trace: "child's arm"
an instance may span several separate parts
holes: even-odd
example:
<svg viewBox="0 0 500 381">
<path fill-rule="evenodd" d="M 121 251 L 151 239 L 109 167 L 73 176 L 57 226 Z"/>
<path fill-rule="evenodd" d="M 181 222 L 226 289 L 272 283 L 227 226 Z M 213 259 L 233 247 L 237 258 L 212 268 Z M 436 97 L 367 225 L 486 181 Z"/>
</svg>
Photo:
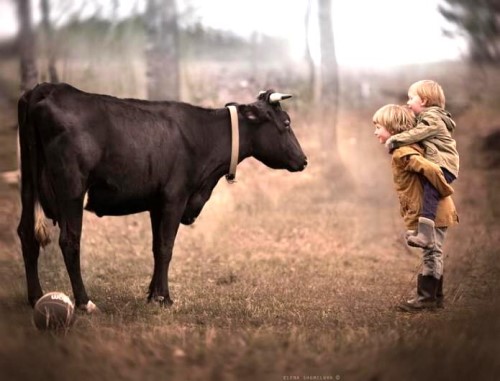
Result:
<svg viewBox="0 0 500 381">
<path fill-rule="evenodd" d="M 455 190 L 450 186 L 446 180 L 440 167 L 418 154 L 411 155 L 405 156 L 406 170 L 419 173 L 425 176 L 430 182 L 438 191 L 442 197 L 450 196 Z"/>
<path fill-rule="evenodd" d="M 431 117 L 427 117 L 418 124 L 413 128 L 409 130 L 396 134 L 390 137 L 385 143 L 390 152 L 399 147 L 416 143 L 434 136 L 437 135 L 441 128 L 439 120 L 435 120 Z"/>
</svg>

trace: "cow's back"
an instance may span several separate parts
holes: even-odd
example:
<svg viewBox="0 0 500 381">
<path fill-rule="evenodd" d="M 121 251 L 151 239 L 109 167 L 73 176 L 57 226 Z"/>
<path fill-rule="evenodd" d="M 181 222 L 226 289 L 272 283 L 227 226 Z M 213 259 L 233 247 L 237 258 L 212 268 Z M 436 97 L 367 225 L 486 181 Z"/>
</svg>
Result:
<svg viewBox="0 0 500 381">
<path fill-rule="evenodd" d="M 120 99 L 109 96 L 86 93 L 65 84 L 41 84 L 34 89 L 30 101 L 30 117 L 39 135 L 55 188 L 62 188 L 69 193 L 69 197 L 76 197 L 88 188 L 90 198 L 89 206 L 99 214 L 127 214 L 148 209 L 148 201 L 154 198 L 155 192 L 164 187 L 175 173 L 174 168 L 178 163 L 187 161 L 178 160 L 178 156 L 182 154 L 182 143 L 175 120 L 162 110 L 166 107 L 159 102 L 152 102 L 129 99 Z"/>
<path fill-rule="evenodd" d="M 156 161 L 168 159 L 167 155 L 173 151 L 169 147 L 179 146 L 177 139 L 178 127 L 173 120 L 160 111 L 162 107 L 159 103 L 128 99 L 121 99 L 104 95 L 87 93 L 76 89 L 66 84 L 43 84 L 35 88 L 30 107 L 30 114 L 45 145 L 49 150 L 55 150 L 59 154 L 67 151 L 80 157 L 82 166 L 90 170 L 100 165 L 99 170 L 104 170 L 103 166 L 112 165 L 133 170 L 134 165 L 140 164 L 141 158 L 146 157 Z"/>
</svg>

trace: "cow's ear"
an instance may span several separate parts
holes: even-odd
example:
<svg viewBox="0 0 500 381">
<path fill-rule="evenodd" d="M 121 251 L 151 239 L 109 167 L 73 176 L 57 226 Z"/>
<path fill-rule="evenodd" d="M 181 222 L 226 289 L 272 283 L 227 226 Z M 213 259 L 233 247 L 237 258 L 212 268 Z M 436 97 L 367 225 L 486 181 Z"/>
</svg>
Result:
<svg viewBox="0 0 500 381">
<path fill-rule="evenodd" d="M 260 111 L 258 107 L 251 105 L 242 105 L 239 110 L 243 117 L 247 120 L 251 122 L 256 123 L 262 121 L 262 117 L 263 117 L 261 110 Z"/>
</svg>

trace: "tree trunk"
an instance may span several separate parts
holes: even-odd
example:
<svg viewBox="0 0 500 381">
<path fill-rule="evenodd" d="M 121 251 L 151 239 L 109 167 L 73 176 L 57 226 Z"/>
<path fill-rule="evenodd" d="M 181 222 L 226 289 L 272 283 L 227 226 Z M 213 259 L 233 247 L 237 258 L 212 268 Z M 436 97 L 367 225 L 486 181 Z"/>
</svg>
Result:
<svg viewBox="0 0 500 381">
<path fill-rule="evenodd" d="M 49 0 L 41 0 L 42 25 L 44 34 L 45 46 L 44 45 L 45 54 L 47 62 L 47 67 L 49 79 L 50 82 L 55 83 L 59 82 L 59 79 L 56 68 L 55 49 L 53 35 L 53 31 L 52 26 L 50 20 L 50 9 Z"/>
<path fill-rule="evenodd" d="M 334 38 L 331 13 L 331 0 L 318 0 L 319 10 L 320 45 L 321 53 L 321 113 L 323 129 L 322 137 L 323 149 L 326 155 L 327 170 L 327 174 L 336 176 L 345 170 L 343 165 L 340 160 L 337 137 L 337 122 L 339 103 L 339 82 L 338 65 L 336 57 Z"/>
<path fill-rule="evenodd" d="M 335 114 L 335 119 L 332 126 L 336 126 L 336 120 L 338 105 L 339 82 L 338 77 L 338 65 L 336 57 L 334 38 L 331 16 L 331 0 L 319 0 L 319 16 L 320 38 L 321 60 L 321 102 L 331 111 Z"/>
<path fill-rule="evenodd" d="M 148 98 L 152 100 L 179 100 L 180 96 L 179 65 L 179 37 L 177 21 L 177 13 L 175 0 L 148 0 L 146 15 L 146 25 L 148 36 L 148 44 L 146 52 L 147 62 L 147 82 Z"/>
<path fill-rule="evenodd" d="M 21 91 L 32 89 L 37 82 L 37 71 L 35 57 L 35 40 L 32 27 L 31 4 L 30 0 L 17 0 L 17 7 L 19 24 L 18 45 L 20 60 L 20 75 L 21 79 L 20 84 Z"/>
<path fill-rule="evenodd" d="M 307 91 L 306 95 L 310 102 L 308 103 L 312 106 L 316 105 L 319 98 L 318 86 L 317 81 L 317 68 L 315 64 L 312 56 L 309 36 L 310 32 L 310 26 L 311 4 L 313 0 L 308 0 L 307 5 L 305 19 L 305 58 L 307 63 L 308 69 Z"/>
</svg>

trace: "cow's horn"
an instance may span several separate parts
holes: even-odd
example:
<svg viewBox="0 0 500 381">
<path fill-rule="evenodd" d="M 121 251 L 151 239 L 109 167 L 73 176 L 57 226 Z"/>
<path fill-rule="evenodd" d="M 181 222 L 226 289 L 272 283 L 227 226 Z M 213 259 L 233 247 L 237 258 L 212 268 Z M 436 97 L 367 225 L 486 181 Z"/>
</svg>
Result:
<svg viewBox="0 0 500 381">
<path fill-rule="evenodd" d="M 282 100 L 284 100 L 292 97 L 292 95 L 291 94 L 273 93 L 269 96 L 269 103 L 276 103 Z"/>
</svg>

